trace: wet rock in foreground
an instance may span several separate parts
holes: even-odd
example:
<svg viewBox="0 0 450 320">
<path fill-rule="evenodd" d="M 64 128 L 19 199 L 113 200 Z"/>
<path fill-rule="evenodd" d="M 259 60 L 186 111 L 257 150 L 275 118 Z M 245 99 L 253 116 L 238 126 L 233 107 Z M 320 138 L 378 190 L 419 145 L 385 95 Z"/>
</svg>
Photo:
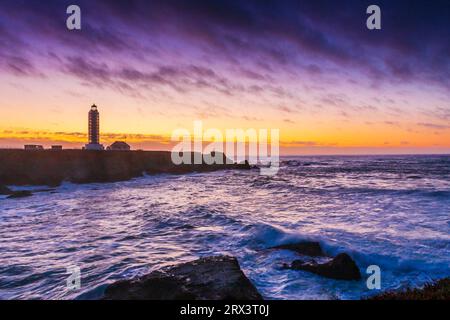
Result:
<svg viewBox="0 0 450 320">
<path fill-rule="evenodd" d="M 261 300 L 262 297 L 254 286 L 242 271 L 236 258 L 227 256 L 216 256 L 203 258 L 190 262 L 177 265 L 152 272 L 142 277 L 129 280 L 120 280 L 108 286 L 105 291 L 103 299 L 112 300 L 177 300 L 181 299 L 198 300 Z"/>
<path fill-rule="evenodd" d="M 298 253 L 302 255 L 313 256 L 325 256 L 325 254 L 322 249 L 319 242 L 303 241 L 302 242 L 287 244 L 278 245 L 270 249 L 280 249 L 293 251 Z"/>
<path fill-rule="evenodd" d="M 310 272 L 326 277 L 341 280 L 361 280 L 361 275 L 359 269 L 356 264 L 353 260 L 349 255 L 345 253 L 341 253 L 334 258 L 328 262 L 321 264 L 316 263 L 315 261 L 309 262 L 304 262 L 300 260 L 294 260 L 290 266 L 286 265 L 284 267 L 291 269 L 297 270 L 301 270 Z"/>
</svg>

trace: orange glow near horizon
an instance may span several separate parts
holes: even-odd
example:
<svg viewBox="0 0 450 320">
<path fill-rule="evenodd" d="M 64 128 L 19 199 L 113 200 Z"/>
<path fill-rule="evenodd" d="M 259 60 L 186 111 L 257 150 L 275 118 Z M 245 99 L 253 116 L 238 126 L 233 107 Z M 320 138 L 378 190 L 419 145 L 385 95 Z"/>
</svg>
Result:
<svg viewBox="0 0 450 320">
<path fill-rule="evenodd" d="M 102 143 L 106 145 L 118 140 L 124 140 L 137 149 L 169 149 L 174 143 L 169 140 L 174 129 L 184 128 L 192 132 L 194 120 L 202 120 L 204 129 L 216 128 L 224 133 L 226 129 L 280 129 L 280 148 L 284 154 L 323 153 L 375 153 L 406 153 L 450 152 L 450 127 L 423 113 L 416 112 L 404 117 L 392 111 L 363 110 L 352 115 L 342 115 L 341 108 L 333 107 L 332 102 L 319 108 L 304 102 L 302 108 L 284 107 L 278 108 L 273 105 L 263 105 L 261 101 L 250 101 L 236 97 L 225 97 L 218 103 L 205 102 L 210 96 L 187 93 L 183 95 L 185 102 L 171 101 L 161 98 L 151 102 L 108 89 L 100 89 L 82 86 L 73 79 L 56 75 L 43 79 L 23 79 L 1 76 L 3 92 L 0 111 L 0 148 L 19 148 L 28 143 L 38 143 L 47 146 L 60 143 L 66 148 L 79 148 L 87 142 L 87 114 L 91 104 L 96 103 L 99 107 L 102 137 Z M 419 106 L 429 99 L 429 91 L 422 93 L 413 93 L 406 104 Z M 438 91 L 433 103 L 438 103 L 440 98 Z M 364 97 L 366 93 L 360 93 L 352 99 Z"/>
<path fill-rule="evenodd" d="M 75 57 L 66 53 L 69 43 L 59 43 L 59 38 L 48 39 L 59 58 L 41 56 L 43 48 L 34 46 L 29 58 L 30 70 L 22 73 L 9 69 L 0 74 L 0 148 L 20 148 L 27 143 L 38 143 L 47 147 L 53 144 L 60 144 L 67 148 L 79 148 L 87 142 L 87 113 L 94 102 L 99 107 L 100 119 L 101 143 L 107 145 L 117 140 L 125 140 L 135 149 L 169 150 L 174 143 L 170 138 L 174 129 L 185 128 L 192 133 L 194 120 L 202 120 L 204 129 L 215 128 L 223 132 L 229 129 L 279 129 L 281 154 L 438 153 L 450 153 L 450 95 L 444 84 L 426 81 L 419 77 L 405 80 L 388 77 L 376 79 L 361 67 L 354 67 L 331 60 L 321 59 L 307 51 L 296 51 L 295 57 L 286 66 L 277 60 L 268 61 L 257 56 L 249 60 L 247 55 L 236 56 L 240 67 L 226 58 L 203 51 L 188 38 L 181 35 L 174 41 L 186 47 L 185 55 L 173 55 L 171 43 L 165 43 L 158 56 L 146 55 L 147 49 L 138 48 L 145 58 L 136 58 L 134 50 L 112 51 L 106 47 L 92 59 L 91 54 L 80 49 Z M 79 37 L 90 36 L 83 33 Z"/>
<path fill-rule="evenodd" d="M 409 132 L 387 125 L 373 125 L 356 129 L 352 128 L 345 130 L 337 130 L 333 128 L 318 128 L 317 132 L 310 130 L 280 129 L 280 148 L 282 154 L 340 154 L 395 153 L 447 153 L 450 148 L 450 139 L 444 138 L 440 135 L 433 132 Z M 0 131 L 0 146 L 4 148 L 20 148 L 25 144 L 36 143 L 48 147 L 54 144 L 60 144 L 67 148 L 79 148 L 87 142 L 87 132 L 83 131 L 73 132 L 42 130 L 33 130 L 29 128 L 12 129 L 3 127 Z M 127 141 L 134 149 L 155 150 L 170 150 L 177 141 L 171 141 L 171 132 L 166 131 L 148 134 L 121 132 L 101 132 L 101 143 L 108 145 L 117 140 Z M 193 133 L 193 124 L 183 127 Z M 219 128 L 225 137 L 225 131 L 231 128 Z M 353 130 L 358 130 L 358 135 L 355 135 Z M 212 142 L 204 140 L 204 145 Z M 204 130 L 211 127 L 204 126 Z"/>
<path fill-rule="evenodd" d="M 448 153 L 450 149 L 450 127 L 427 125 L 425 120 L 411 119 L 404 121 L 386 121 L 379 114 L 380 120 L 363 113 L 351 118 L 344 118 L 339 115 L 327 112 L 321 113 L 313 113 L 308 110 L 286 115 L 271 109 L 252 118 L 248 115 L 208 114 L 208 109 L 194 109 L 194 113 L 182 112 L 181 106 L 170 108 L 169 102 L 148 107 L 146 103 L 109 91 L 98 104 L 100 113 L 102 143 L 107 145 L 117 140 L 124 140 L 137 149 L 148 149 L 169 150 L 174 143 L 170 140 L 173 129 L 183 128 L 193 132 L 193 120 L 203 120 L 203 129 L 216 128 L 225 134 L 226 129 L 280 129 L 280 150 L 285 154 L 338 153 L 411 153 Z M 53 144 L 60 144 L 67 148 L 79 148 L 87 142 L 87 113 L 93 101 L 85 95 L 77 95 L 68 92 L 51 95 L 45 87 L 30 90 L 26 96 L 20 96 L 21 87 L 10 86 L 0 109 L 0 148 L 19 148 L 28 143 L 38 143 L 48 147 Z M 37 112 L 33 110 L 47 110 L 47 112 Z M 62 105 L 57 101 L 67 101 Z M 215 112 L 212 107 L 209 112 Z M 79 101 L 83 104 L 81 108 Z"/>
</svg>

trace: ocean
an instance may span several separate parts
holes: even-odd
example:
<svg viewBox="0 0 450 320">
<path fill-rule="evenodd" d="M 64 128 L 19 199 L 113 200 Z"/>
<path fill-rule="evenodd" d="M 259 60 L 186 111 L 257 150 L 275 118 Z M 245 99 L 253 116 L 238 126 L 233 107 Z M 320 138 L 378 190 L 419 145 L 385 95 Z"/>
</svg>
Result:
<svg viewBox="0 0 450 320">
<path fill-rule="evenodd" d="M 381 270 L 381 290 L 396 289 L 408 286 L 419 286 L 429 281 L 450 276 L 450 156 L 424 156 L 333 156 L 283 157 L 278 175 L 271 177 L 261 176 L 258 170 L 228 170 L 206 173 L 146 176 L 123 182 L 79 185 L 66 183 L 52 190 L 37 192 L 31 197 L 20 199 L 0 198 L 0 299 L 94 299 L 100 297 L 106 285 L 116 280 L 141 275 L 164 266 L 192 260 L 199 257 L 221 254 L 236 255 L 243 270 L 266 299 L 358 299 L 380 292 L 366 287 L 366 267 L 377 264 Z M 295 253 L 283 250 L 269 250 L 273 246 L 303 240 L 319 241 L 328 255 L 346 252 L 356 261 L 364 279 L 360 281 L 342 281 L 324 278 L 307 272 L 281 269 L 281 265 L 299 258 Z M 78 266 L 81 272 L 81 289 L 67 290 L 67 267 Z M 43 189 L 37 186 L 14 189 Z"/>
</svg>

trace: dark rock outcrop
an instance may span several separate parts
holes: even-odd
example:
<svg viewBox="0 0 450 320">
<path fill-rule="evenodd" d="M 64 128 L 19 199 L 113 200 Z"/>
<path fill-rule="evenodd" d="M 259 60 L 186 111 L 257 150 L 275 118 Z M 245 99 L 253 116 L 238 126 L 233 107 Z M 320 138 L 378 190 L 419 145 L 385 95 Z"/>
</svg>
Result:
<svg viewBox="0 0 450 320">
<path fill-rule="evenodd" d="M 7 187 L 3 185 L 0 185 L 0 195 L 8 195 L 12 193 L 12 191 Z"/>
<path fill-rule="evenodd" d="M 297 243 L 287 244 L 278 245 L 270 249 L 279 249 L 290 250 L 298 253 L 302 255 L 313 256 L 325 256 L 325 254 L 322 249 L 319 242 L 302 241 Z"/>
<path fill-rule="evenodd" d="M 32 192 L 27 190 L 23 190 L 21 191 L 15 191 L 11 192 L 9 196 L 6 198 L 22 198 L 32 196 Z"/>
<path fill-rule="evenodd" d="M 334 258 L 328 262 L 319 265 L 316 261 L 306 262 L 299 260 L 294 260 L 290 266 L 286 265 L 284 267 L 291 269 L 297 270 L 301 270 L 310 272 L 326 277 L 341 280 L 361 280 L 361 275 L 358 267 L 351 257 L 345 253 L 341 253 Z"/>
<path fill-rule="evenodd" d="M 135 279 L 118 281 L 108 286 L 105 291 L 103 299 L 112 300 L 177 300 L 181 299 L 198 300 L 261 300 L 262 298 L 254 286 L 241 270 L 238 262 L 236 258 L 227 256 L 216 256 L 204 258 L 155 271 L 142 277 Z"/>
</svg>

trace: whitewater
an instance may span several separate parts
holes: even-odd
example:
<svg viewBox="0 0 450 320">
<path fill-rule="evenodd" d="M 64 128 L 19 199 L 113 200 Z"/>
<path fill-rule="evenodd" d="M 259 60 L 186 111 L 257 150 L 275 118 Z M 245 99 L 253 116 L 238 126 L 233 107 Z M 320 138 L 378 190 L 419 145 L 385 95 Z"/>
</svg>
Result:
<svg viewBox="0 0 450 320">
<path fill-rule="evenodd" d="M 259 170 L 229 170 L 181 175 L 153 175 L 122 182 L 80 185 L 65 183 L 54 189 L 35 192 L 32 197 L 21 199 L 0 198 L 0 299 L 94 299 L 100 297 L 106 285 L 116 280 L 142 275 L 165 266 L 213 255 L 224 254 L 236 256 L 244 272 L 266 299 L 359 299 L 380 292 L 366 288 L 366 267 L 377 264 L 381 269 L 381 291 L 419 285 L 450 275 L 450 156 L 339 156 L 283 157 L 278 174 L 272 177 L 259 175 Z M 290 251 L 267 249 L 273 246 L 302 240 L 318 240 L 328 255 L 347 252 L 357 263 L 364 279 L 360 281 L 340 281 L 321 277 L 307 272 L 281 269 L 281 265 L 302 257 Z M 78 266 L 81 271 L 81 288 L 75 292 L 66 289 L 67 267 Z M 25 189 L 36 190 L 44 187 L 11 187 L 17 190 Z"/>
</svg>

